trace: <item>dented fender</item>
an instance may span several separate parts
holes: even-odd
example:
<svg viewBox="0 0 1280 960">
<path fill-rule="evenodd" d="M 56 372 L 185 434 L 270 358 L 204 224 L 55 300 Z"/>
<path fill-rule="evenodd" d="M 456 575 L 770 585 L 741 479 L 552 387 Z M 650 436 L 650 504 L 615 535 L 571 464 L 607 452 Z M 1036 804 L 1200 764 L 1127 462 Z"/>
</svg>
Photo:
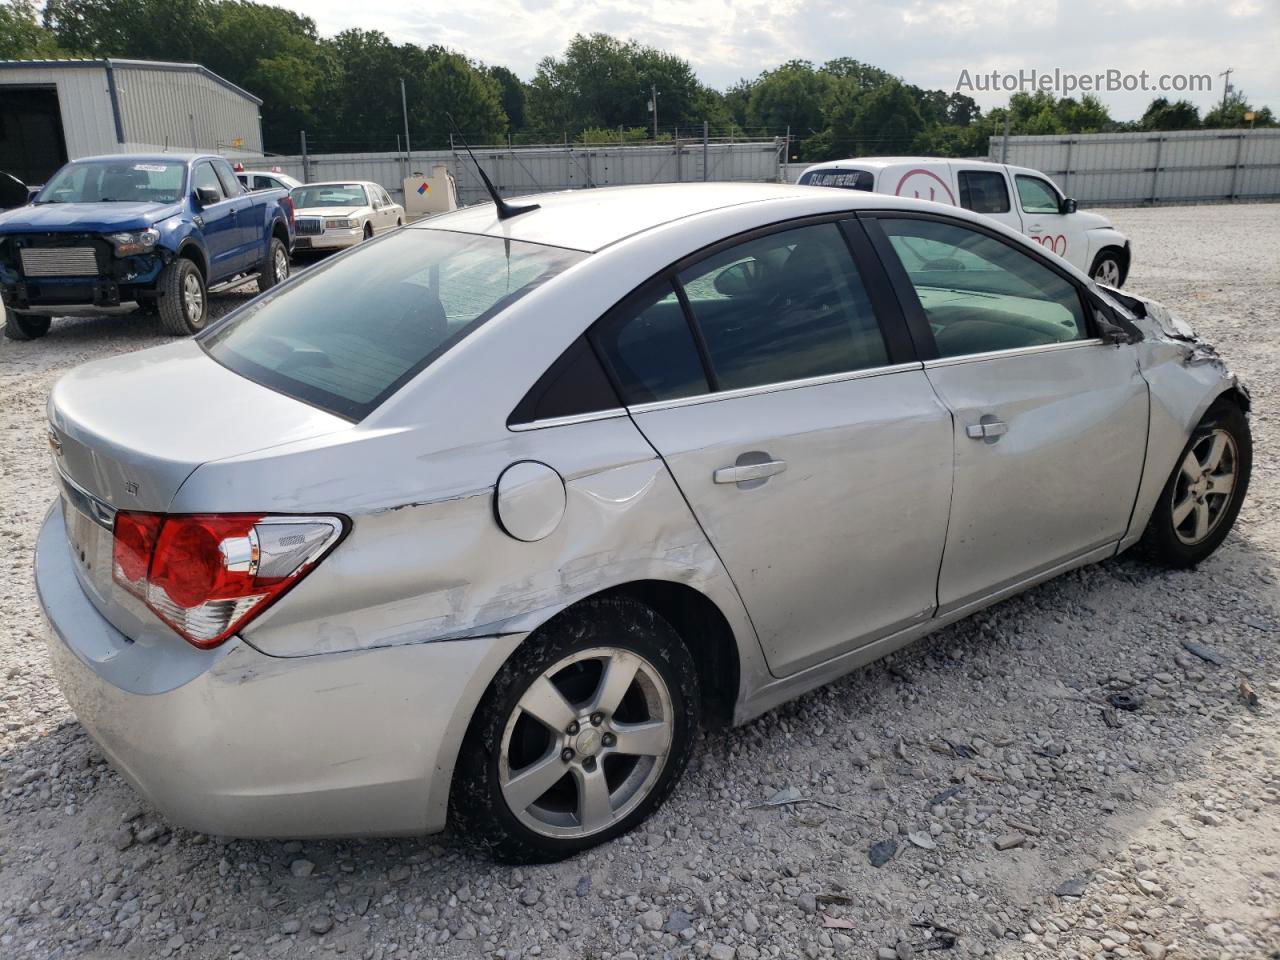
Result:
<svg viewBox="0 0 1280 960">
<path fill-rule="evenodd" d="M 1145 465 L 1129 528 L 1118 549 L 1123 550 L 1140 540 L 1160 495 L 1191 434 L 1212 403 L 1227 392 L 1237 391 L 1244 399 L 1247 413 L 1249 393 L 1212 345 L 1197 335 L 1191 325 L 1160 302 L 1097 284 L 1107 301 L 1142 333 L 1143 339 L 1135 345 L 1140 370 L 1149 385 L 1150 412 Z"/>
</svg>

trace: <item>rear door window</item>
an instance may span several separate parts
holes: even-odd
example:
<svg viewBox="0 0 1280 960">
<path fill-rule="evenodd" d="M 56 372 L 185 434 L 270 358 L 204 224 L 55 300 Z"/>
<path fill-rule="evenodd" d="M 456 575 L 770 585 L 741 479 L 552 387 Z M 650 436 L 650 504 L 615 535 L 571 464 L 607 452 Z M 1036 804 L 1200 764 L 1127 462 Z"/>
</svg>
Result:
<svg viewBox="0 0 1280 960">
<path fill-rule="evenodd" d="M 978 213 L 986 214 L 1007 213 L 1011 209 L 1009 193 L 1005 176 L 999 172 L 970 170 L 958 172 L 958 183 L 960 195 L 960 206 Z"/>
<path fill-rule="evenodd" d="M 500 238 L 439 230 L 411 229 L 390 234 L 367 253 L 340 257 L 311 268 L 279 292 L 260 298 L 201 336 L 201 345 L 212 358 L 251 380 L 351 420 L 361 420 L 421 370 L 488 319 L 586 256 L 583 252 Z"/>
<path fill-rule="evenodd" d="M 710 363 L 720 389 L 737 389 L 855 371 L 889 363 L 887 348 L 873 308 L 838 225 L 823 223 L 778 232 L 733 246 L 681 272 L 679 282 L 683 285 L 693 317 L 704 339 Z"/>
</svg>

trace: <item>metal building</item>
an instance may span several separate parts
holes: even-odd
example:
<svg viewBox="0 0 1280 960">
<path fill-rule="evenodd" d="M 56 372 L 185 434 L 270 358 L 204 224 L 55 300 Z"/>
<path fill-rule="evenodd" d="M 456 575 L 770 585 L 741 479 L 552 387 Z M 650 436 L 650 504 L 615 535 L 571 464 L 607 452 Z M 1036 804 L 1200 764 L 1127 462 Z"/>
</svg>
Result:
<svg viewBox="0 0 1280 960">
<path fill-rule="evenodd" d="M 0 169 L 30 184 L 40 184 L 65 161 L 91 155 L 164 149 L 255 154 L 263 152 L 258 98 L 198 64 L 111 59 L 0 60 Z"/>
</svg>

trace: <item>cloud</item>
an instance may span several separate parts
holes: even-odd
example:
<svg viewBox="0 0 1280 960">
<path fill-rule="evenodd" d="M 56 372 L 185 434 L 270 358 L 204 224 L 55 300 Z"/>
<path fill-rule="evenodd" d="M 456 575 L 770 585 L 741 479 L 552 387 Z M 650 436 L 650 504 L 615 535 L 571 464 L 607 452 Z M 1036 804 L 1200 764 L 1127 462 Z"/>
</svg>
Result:
<svg viewBox="0 0 1280 960">
<path fill-rule="evenodd" d="M 396 42 L 441 43 L 484 62 L 507 65 L 528 80 L 543 56 L 560 54 L 575 33 L 601 31 L 660 47 L 688 59 L 704 82 L 719 89 L 794 57 L 820 62 L 847 55 L 890 71 L 921 87 L 954 90 L 961 71 L 1015 73 L 1022 69 L 1096 74 L 1112 69 L 1134 74 L 1146 69 L 1154 80 L 1165 74 L 1208 74 L 1214 79 L 1211 92 L 1168 95 L 1172 100 L 1185 96 L 1205 110 L 1222 98 L 1220 71 L 1233 66 L 1232 83 L 1254 102 L 1280 110 L 1280 73 L 1274 66 L 1275 51 L 1280 49 L 1280 11 L 1275 0 L 1231 0 L 1225 7 L 1177 0 L 940 0 L 863 0 L 855 4 L 844 0 L 592 0 L 487 0 L 455 7 L 440 5 L 423 14 L 392 0 L 274 0 L 314 19 L 323 35 L 354 27 L 382 30 Z M 1116 118 L 1134 118 L 1158 94 L 1157 90 L 1099 93 Z M 1004 103 L 1007 93 L 974 95 L 984 108 Z"/>
</svg>

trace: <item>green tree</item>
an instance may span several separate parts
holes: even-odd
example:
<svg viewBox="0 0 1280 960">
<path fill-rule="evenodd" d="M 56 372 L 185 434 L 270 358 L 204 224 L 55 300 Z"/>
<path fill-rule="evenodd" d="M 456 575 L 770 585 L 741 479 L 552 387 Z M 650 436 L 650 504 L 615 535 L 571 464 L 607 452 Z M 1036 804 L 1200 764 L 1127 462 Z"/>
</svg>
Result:
<svg viewBox="0 0 1280 960">
<path fill-rule="evenodd" d="M 900 82 L 893 80 L 847 102 L 848 106 L 832 108 L 831 126 L 834 145 L 849 155 L 878 154 L 882 155 L 906 152 L 926 126 L 911 94 Z"/>
<path fill-rule="evenodd" d="M 1248 128 L 1251 124 L 1245 118 L 1245 114 L 1251 112 L 1255 114 L 1252 127 L 1270 127 L 1276 125 L 1276 120 L 1269 107 L 1252 108 L 1242 90 L 1229 95 L 1225 103 L 1221 103 L 1212 110 L 1205 114 L 1203 124 L 1204 128 L 1227 129 Z"/>
<path fill-rule="evenodd" d="M 831 78 L 815 69 L 811 62 L 794 59 L 771 71 L 764 71 L 751 87 L 747 110 L 749 126 L 766 130 L 773 135 L 781 135 L 789 125 L 794 136 L 801 138 L 819 133 L 826 125 L 824 108 L 831 92 Z"/>
<path fill-rule="evenodd" d="M 489 75 L 498 85 L 501 104 L 513 132 L 520 132 L 526 125 L 526 86 L 512 70 L 502 66 L 491 66 L 488 71 Z"/>
<path fill-rule="evenodd" d="M 64 52 L 59 46 L 53 33 L 39 22 L 36 8 L 32 0 L 9 0 L 0 4 L 0 59 L 32 59 L 65 56 Z"/>
<path fill-rule="evenodd" d="M 1187 99 L 1172 102 L 1162 97 L 1153 100 L 1144 113 L 1139 122 L 1140 129 L 1158 131 L 1171 131 L 1195 129 L 1200 126 L 1199 109 Z"/>
<path fill-rule="evenodd" d="M 443 147 L 449 144 L 451 129 L 446 114 L 452 114 L 467 141 L 472 144 L 493 144 L 503 140 L 508 127 L 508 117 L 503 111 L 498 84 L 486 73 L 459 54 L 446 52 L 437 56 L 422 78 L 427 98 L 426 108 L 414 123 L 423 147 Z"/>
</svg>

